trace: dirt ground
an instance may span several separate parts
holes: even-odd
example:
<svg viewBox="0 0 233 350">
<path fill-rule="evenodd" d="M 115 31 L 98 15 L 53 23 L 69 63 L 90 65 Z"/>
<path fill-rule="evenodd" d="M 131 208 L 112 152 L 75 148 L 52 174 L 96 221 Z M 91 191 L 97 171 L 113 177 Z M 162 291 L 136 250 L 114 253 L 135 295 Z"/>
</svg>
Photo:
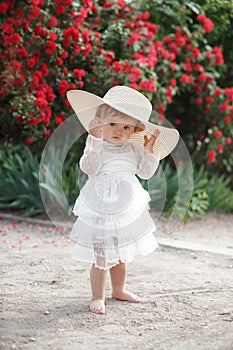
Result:
<svg viewBox="0 0 233 350">
<path fill-rule="evenodd" d="M 44 221 L 30 222 L 2 216 L 0 222 L 1 285 L 0 312 L 0 350 L 18 349 L 29 350 L 116 350 L 120 349 L 193 350 L 233 350 L 233 217 L 229 215 L 219 215 L 211 214 L 200 220 L 182 224 L 178 230 L 168 236 L 161 231 L 163 221 L 158 227 L 158 240 L 161 247 L 148 257 L 140 257 L 128 266 L 127 288 L 143 297 L 140 305 L 111 300 L 111 284 L 108 276 L 106 288 L 106 315 L 95 315 L 88 311 L 90 297 L 89 274 L 89 266 L 72 260 L 71 256 L 73 245 L 68 238 L 68 228 L 52 226 Z"/>
</svg>

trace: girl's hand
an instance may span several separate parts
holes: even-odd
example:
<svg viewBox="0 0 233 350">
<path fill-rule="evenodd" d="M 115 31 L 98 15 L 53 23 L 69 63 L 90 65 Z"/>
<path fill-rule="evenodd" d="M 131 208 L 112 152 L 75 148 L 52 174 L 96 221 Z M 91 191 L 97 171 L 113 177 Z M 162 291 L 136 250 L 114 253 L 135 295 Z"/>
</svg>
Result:
<svg viewBox="0 0 233 350">
<path fill-rule="evenodd" d="M 160 133 L 160 132 L 157 128 L 154 132 L 154 133 L 149 139 L 145 134 L 144 139 L 144 148 L 151 153 L 153 153 L 153 148 L 154 144 Z"/>
<path fill-rule="evenodd" d="M 102 129 L 101 127 L 99 118 L 98 117 L 93 119 L 92 119 L 89 124 L 89 130 L 88 133 L 97 138 L 102 138 Z"/>
</svg>

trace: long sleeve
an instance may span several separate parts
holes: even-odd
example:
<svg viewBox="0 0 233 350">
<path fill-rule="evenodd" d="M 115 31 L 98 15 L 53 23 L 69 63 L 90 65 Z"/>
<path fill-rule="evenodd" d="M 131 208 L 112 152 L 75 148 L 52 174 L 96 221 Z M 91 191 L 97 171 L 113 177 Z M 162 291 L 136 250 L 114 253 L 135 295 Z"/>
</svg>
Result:
<svg viewBox="0 0 233 350">
<path fill-rule="evenodd" d="M 159 165 L 159 160 L 160 160 L 159 156 L 155 155 L 144 149 L 142 155 L 138 155 L 138 164 L 137 175 L 142 179 L 150 179 L 153 175 L 157 169 Z"/>
<path fill-rule="evenodd" d="M 80 167 L 83 172 L 90 176 L 92 175 L 96 175 L 101 166 L 102 145 L 103 141 L 102 139 L 96 138 L 89 134 L 86 141 L 86 144 L 83 155 L 80 160 Z"/>
</svg>

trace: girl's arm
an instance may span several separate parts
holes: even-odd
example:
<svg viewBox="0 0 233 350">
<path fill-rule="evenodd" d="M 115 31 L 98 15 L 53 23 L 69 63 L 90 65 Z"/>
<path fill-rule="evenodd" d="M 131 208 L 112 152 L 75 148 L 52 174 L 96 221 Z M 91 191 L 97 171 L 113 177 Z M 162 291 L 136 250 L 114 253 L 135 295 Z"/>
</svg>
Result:
<svg viewBox="0 0 233 350">
<path fill-rule="evenodd" d="M 84 153 L 80 160 L 80 167 L 82 171 L 88 175 L 96 175 L 101 166 L 102 145 L 103 141 L 102 139 L 98 138 L 95 137 L 89 134 L 86 141 L 86 147 L 85 145 Z"/>
<path fill-rule="evenodd" d="M 137 174 L 143 179 L 147 179 L 151 178 L 157 169 L 159 165 L 159 161 L 160 159 L 159 155 L 154 155 L 153 150 L 154 143 L 155 143 L 158 136 L 159 136 L 160 132 L 157 128 L 154 132 L 155 133 L 149 137 L 151 138 L 148 138 L 145 134 L 144 139 L 144 148 L 143 153 L 139 158 L 138 168 L 138 172 Z"/>
<path fill-rule="evenodd" d="M 159 165 L 159 163 L 160 157 L 144 149 L 143 153 L 142 154 L 138 156 L 139 161 L 138 162 L 138 167 L 137 174 L 140 178 L 144 179 L 148 179 L 151 178 L 157 169 Z"/>
</svg>

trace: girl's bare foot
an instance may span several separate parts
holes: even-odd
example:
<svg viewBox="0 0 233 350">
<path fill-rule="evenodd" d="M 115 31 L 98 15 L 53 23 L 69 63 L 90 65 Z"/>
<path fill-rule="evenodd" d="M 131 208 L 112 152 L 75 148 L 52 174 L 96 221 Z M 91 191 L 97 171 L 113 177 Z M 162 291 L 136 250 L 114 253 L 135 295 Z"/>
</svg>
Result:
<svg viewBox="0 0 233 350">
<path fill-rule="evenodd" d="M 92 299 L 90 305 L 90 311 L 97 314 L 101 314 L 104 315 L 105 313 L 105 303 L 103 299 Z"/>
<path fill-rule="evenodd" d="M 141 302 L 140 297 L 133 293 L 126 291 L 118 291 L 116 292 L 112 292 L 112 298 L 119 300 L 132 302 L 137 303 Z"/>
</svg>

